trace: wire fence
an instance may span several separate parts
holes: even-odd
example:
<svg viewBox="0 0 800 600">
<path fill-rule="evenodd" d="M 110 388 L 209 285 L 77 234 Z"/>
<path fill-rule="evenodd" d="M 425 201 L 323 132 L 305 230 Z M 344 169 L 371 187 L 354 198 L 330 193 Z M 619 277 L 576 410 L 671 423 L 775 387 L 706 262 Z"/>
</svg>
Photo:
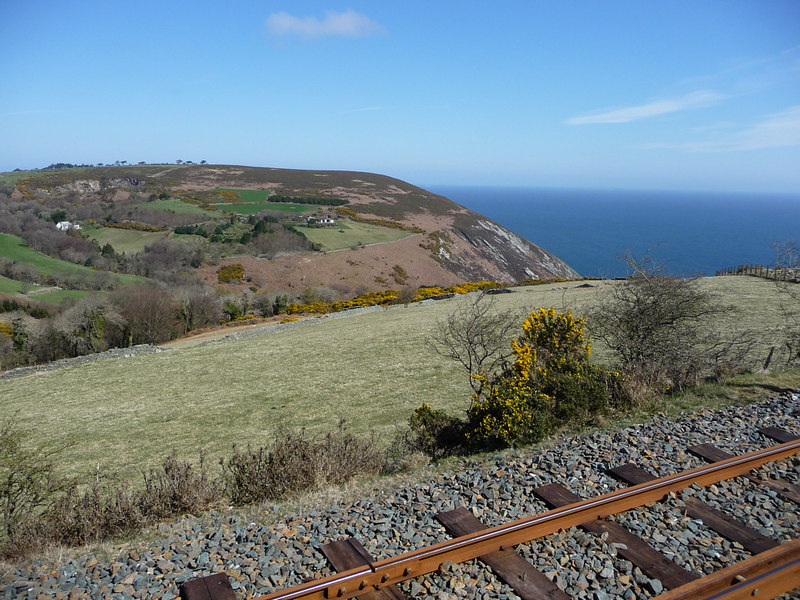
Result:
<svg viewBox="0 0 800 600">
<path fill-rule="evenodd" d="M 800 269 L 784 267 L 771 267 L 759 265 L 739 265 L 715 271 L 717 276 L 736 275 L 759 277 L 774 280 L 800 283 Z"/>
</svg>

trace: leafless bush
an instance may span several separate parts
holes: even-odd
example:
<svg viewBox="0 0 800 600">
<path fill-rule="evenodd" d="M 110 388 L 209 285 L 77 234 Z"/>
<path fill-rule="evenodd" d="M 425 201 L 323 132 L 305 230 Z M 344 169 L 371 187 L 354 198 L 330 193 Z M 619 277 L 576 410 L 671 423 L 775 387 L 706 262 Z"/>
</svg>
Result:
<svg viewBox="0 0 800 600">
<path fill-rule="evenodd" d="M 13 547 L 30 548 L 39 516 L 52 507 L 68 483 L 56 475 L 54 458 L 64 448 L 53 446 L 31 446 L 26 444 L 25 433 L 17 424 L 13 418 L 4 418 L 0 424 L 0 553 L 7 553 L 7 549 Z"/>
<path fill-rule="evenodd" d="M 748 352 L 754 344 L 754 336 L 748 331 L 733 334 L 719 330 L 714 323 L 716 318 L 730 313 L 733 309 L 719 298 L 699 288 L 697 279 L 676 277 L 666 273 L 648 257 L 639 259 L 629 256 L 625 260 L 631 273 L 626 280 L 608 288 L 607 292 L 590 311 L 589 322 L 592 334 L 605 342 L 615 355 L 626 372 L 639 378 L 649 387 L 658 389 L 675 388 L 696 384 L 702 376 L 713 376 L 718 368 L 746 362 Z"/>
<path fill-rule="evenodd" d="M 290 494 L 347 482 L 353 478 L 377 473 L 381 470 L 383 457 L 373 440 L 360 440 L 342 426 L 337 433 L 330 433 L 321 440 L 311 440 L 302 432 L 295 432 L 285 429 L 278 430 L 271 446 L 254 449 L 249 446 L 243 451 L 234 447 L 231 457 L 222 463 L 226 495 L 235 504 L 247 504 L 286 497 Z"/>
<path fill-rule="evenodd" d="M 164 459 L 160 469 L 150 469 L 144 476 L 144 490 L 137 495 L 136 502 L 138 510 L 149 519 L 157 519 L 184 513 L 197 513 L 206 509 L 221 498 L 221 484 L 209 477 L 204 465 L 204 457 L 201 453 L 199 466 L 196 470 L 189 462 L 179 460 L 174 452 Z"/>
<path fill-rule="evenodd" d="M 77 480 L 73 481 L 48 511 L 41 516 L 35 528 L 36 540 L 39 546 L 49 543 L 69 545 L 82 545 L 133 532 L 145 524 L 146 518 L 137 505 L 136 496 L 121 482 L 114 478 L 97 473 L 94 479 L 87 485 L 81 486 Z"/>
<path fill-rule="evenodd" d="M 468 373 L 470 384 L 475 392 L 480 395 L 486 380 L 481 376 L 500 370 L 512 354 L 510 342 L 527 312 L 523 310 L 515 310 L 501 311 L 497 309 L 495 296 L 480 293 L 468 299 L 443 321 L 439 321 L 435 330 L 428 340 L 428 346 L 438 354 L 458 361 Z"/>
</svg>

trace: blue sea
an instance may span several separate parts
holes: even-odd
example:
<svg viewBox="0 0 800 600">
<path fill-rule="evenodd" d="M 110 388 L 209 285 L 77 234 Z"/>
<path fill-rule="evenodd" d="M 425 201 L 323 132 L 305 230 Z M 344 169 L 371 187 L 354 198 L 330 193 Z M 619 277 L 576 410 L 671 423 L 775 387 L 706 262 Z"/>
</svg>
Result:
<svg viewBox="0 0 800 600">
<path fill-rule="evenodd" d="M 800 194 L 764 194 L 652 191 L 448 186 L 434 185 L 427 188 L 491 219 L 559 257 L 584 276 L 617 277 L 626 275 L 626 268 L 619 258 L 629 252 L 636 256 L 647 254 L 675 275 L 714 275 L 717 270 L 740 264 L 774 265 L 776 243 L 800 239 Z"/>
</svg>

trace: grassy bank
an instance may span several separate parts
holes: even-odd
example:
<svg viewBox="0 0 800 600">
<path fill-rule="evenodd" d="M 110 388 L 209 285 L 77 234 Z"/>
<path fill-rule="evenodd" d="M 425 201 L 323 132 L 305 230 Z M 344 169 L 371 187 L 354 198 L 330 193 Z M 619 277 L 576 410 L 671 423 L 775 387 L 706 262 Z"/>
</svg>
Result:
<svg viewBox="0 0 800 600">
<path fill-rule="evenodd" d="M 24 264 L 30 264 L 42 275 L 72 275 L 81 273 L 90 276 L 98 272 L 88 267 L 48 256 L 29 247 L 22 238 L 14 235 L 0 233 L 0 258 Z M 145 278 L 133 275 L 110 273 L 111 278 L 124 285 L 134 284 L 144 282 Z"/>
<path fill-rule="evenodd" d="M 423 403 L 455 413 L 466 409 L 471 394 L 464 373 L 455 363 L 428 350 L 425 341 L 437 323 L 467 299 L 458 297 L 448 300 L 337 318 L 319 318 L 312 324 L 248 339 L 223 341 L 208 345 L 180 346 L 162 353 L 103 361 L 15 379 L 0 380 L 0 414 L 18 413 L 18 423 L 42 439 L 71 440 L 76 444 L 66 452 L 65 472 L 84 475 L 100 464 L 136 478 L 143 468 L 155 465 L 173 448 L 183 457 L 195 460 L 201 450 L 205 450 L 211 462 L 229 451 L 231 444 L 263 443 L 281 423 L 319 434 L 335 428 L 340 417 L 346 417 L 355 433 L 373 434 L 387 444 L 399 424 L 406 423 L 412 410 Z M 774 285 L 764 280 L 728 277 L 707 279 L 701 282 L 738 306 L 739 316 L 729 316 L 726 328 L 754 327 L 760 332 L 761 344 L 755 355 L 763 357 L 778 338 L 774 330 L 782 321 Z M 517 293 L 496 296 L 498 307 L 533 309 L 542 306 L 568 307 L 580 315 L 611 282 L 600 282 L 597 287 L 581 288 L 576 282 L 519 288 Z M 751 380 L 743 379 L 721 395 L 739 394 L 763 397 L 770 392 L 771 376 L 760 376 Z M 800 375 L 789 373 L 774 385 L 779 388 L 800 386 Z M 596 343 L 595 358 L 602 361 L 607 353 Z M 689 408 L 706 399 L 680 400 Z"/>
</svg>

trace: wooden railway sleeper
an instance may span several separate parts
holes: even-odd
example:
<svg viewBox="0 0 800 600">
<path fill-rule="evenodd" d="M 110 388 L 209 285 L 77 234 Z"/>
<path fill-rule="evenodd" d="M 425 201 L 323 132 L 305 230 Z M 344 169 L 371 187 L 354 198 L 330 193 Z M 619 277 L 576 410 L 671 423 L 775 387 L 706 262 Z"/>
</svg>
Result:
<svg viewBox="0 0 800 600">
<path fill-rule="evenodd" d="M 313 600 L 334 597 L 349 598 L 363 595 L 364 584 L 380 591 L 389 585 L 437 570 L 444 561 L 462 562 L 498 551 L 501 546 L 510 547 L 564 529 L 659 500 L 671 492 L 679 491 L 695 483 L 704 486 L 744 474 L 766 463 L 790 457 L 800 451 L 800 438 L 762 450 L 758 450 L 662 478 L 571 504 L 537 515 L 469 534 L 424 548 L 350 569 L 338 574 L 310 581 L 290 589 L 262 596 L 257 600 Z M 798 546 L 792 549 L 798 557 Z"/>
</svg>

